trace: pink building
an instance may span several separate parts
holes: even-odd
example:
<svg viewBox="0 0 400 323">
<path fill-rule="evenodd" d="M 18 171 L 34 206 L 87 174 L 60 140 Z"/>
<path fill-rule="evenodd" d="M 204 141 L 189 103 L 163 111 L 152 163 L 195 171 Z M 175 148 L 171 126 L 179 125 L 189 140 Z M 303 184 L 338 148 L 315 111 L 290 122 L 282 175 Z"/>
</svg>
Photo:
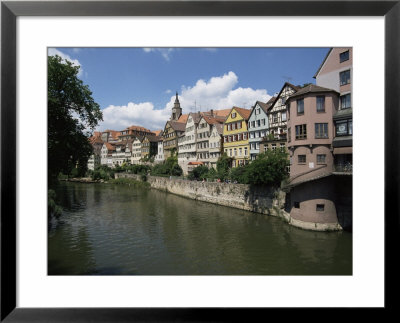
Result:
<svg viewBox="0 0 400 323">
<path fill-rule="evenodd" d="M 331 48 L 327 54 L 319 69 L 314 76 L 317 85 L 333 89 L 340 93 L 338 111 L 334 114 L 333 119 L 335 127 L 335 137 L 332 143 L 335 168 L 336 173 L 343 173 L 352 174 L 352 142 L 353 132 L 352 109 L 352 90 L 353 68 L 352 70 L 353 55 L 351 46 L 344 48 Z"/>
</svg>

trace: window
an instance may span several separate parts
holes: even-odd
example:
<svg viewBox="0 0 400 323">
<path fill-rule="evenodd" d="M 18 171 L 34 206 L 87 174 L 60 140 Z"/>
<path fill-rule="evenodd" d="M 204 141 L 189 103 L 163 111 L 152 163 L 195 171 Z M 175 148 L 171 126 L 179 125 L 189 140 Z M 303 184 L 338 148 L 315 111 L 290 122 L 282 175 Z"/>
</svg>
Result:
<svg viewBox="0 0 400 323">
<path fill-rule="evenodd" d="M 301 125 L 299 125 L 295 126 L 296 135 L 296 139 L 307 139 L 307 128 L 306 130 L 307 125 L 305 124 Z"/>
<path fill-rule="evenodd" d="M 298 163 L 301 164 L 307 163 L 306 162 L 306 155 L 298 155 Z"/>
<path fill-rule="evenodd" d="M 261 120 L 262 125 L 264 126 L 265 124 L 265 118 Z"/>
<path fill-rule="evenodd" d="M 257 130 L 255 133 L 255 138 L 258 138 L 259 136 L 259 132 Z"/>
<path fill-rule="evenodd" d="M 345 85 L 350 83 L 350 70 L 345 70 L 347 71 L 340 72 L 340 86 Z"/>
<path fill-rule="evenodd" d="M 255 126 L 255 121 L 252 121 L 251 123 L 251 127 L 254 128 Z"/>
<path fill-rule="evenodd" d="M 245 147 L 244 150 L 244 155 L 247 156 L 248 155 L 247 151 L 247 147 Z"/>
<path fill-rule="evenodd" d="M 276 151 L 276 144 L 271 144 L 272 150 L 272 151 Z"/>
<path fill-rule="evenodd" d="M 304 99 L 298 99 L 297 102 L 297 114 L 299 115 L 304 114 Z"/>
<path fill-rule="evenodd" d="M 239 148 L 239 156 L 242 156 L 242 148 Z"/>
<path fill-rule="evenodd" d="M 260 108 L 257 108 L 255 112 L 256 115 L 260 114 Z"/>
<path fill-rule="evenodd" d="M 261 125 L 261 120 L 257 120 L 257 127 L 260 127 Z"/>
<path fill-rule="evenodd" d="M 282 112 L 282 121 L 286 121 L 286 112 Z"/>
<path fill-rule="evenodd" d="M 257 141 L 256 146 L 256 150 L 259 150 L 259 143 Z"/>
<path fill-rule="evenodd" d="M 236 113 L 234 111 L 231 115 L 231 118 L 235 118 L 236 117 Z"/>
<path fill-rule="evenodd" d="M 250 132 L 250 138 L 253 139 L 254 137 L 254 132 Z"/>
<path fill-rule="evenodd" d="M 265 137 L 265 131 L 261 131 L 261 132 L 260 136 L 263 137 Z"/>
<path fill-rule="evenodd" d="M 285 152 L 285 145 L 286 144 L 282 143 L 281 142 L 280 147 L 281 152 Z"/>
<path fill-rule="evenodd" d="M 320 211 L 318 212 L 324 211 L 324 204 L 316 204 L 316 211 Z"/>
<path fill-rule="evenodd" d="M 326 164 L 326 155 L 324 154 L 317 154 L 317 164 Z"/>
<path fill-rule="evenodd" d="M 316 101 L 317 99 L 317 112 L 325 112 L 325 96 L 317 96 Z"/>
<path fill-rule="evenodd" d="M 241 129 L 242 127 L 242 122 L 237 122 L 237 129 Z"/>
<path fill-rule="evenodd" d="M 276 123 L 278 122 L 278 115 L 276 112 L 273 116 L 273 122 Z"/>
<path fill-rule="evenodd" d="M 246 134 L 248 133 L 243 133 L 243 140 L 247 140 L 248 135 Z"/>
<path fill-rule="evenodd" d="M 349 60 L 349 50 L 346 51 L 342 53 L 340 53 L 340 63 L 344 62 L 345 61 Z"/>
<path fill-rule="evenodd" d="M 315 138 L 320 138 L 318 139 L 324 138 L 328 138 L 328 124 L 326 123 L 315 123 Z"/>
<path fill-rule="evenodd" d="M 286 101 L 286 97 L 282 97 L 281 101 L 282 105 L 285 105 Z"/>
<path fill-rule="evenodd" d="M 234 148 L 234 156 L 237 156 L 237 150 L 238 149 Z"/>
<path fill-rule="evenodd" d="M 352 135 L 352 120 L 345 120 L 343 121 L 337 121 L 336 124 L 336 136 L 343 136 Z"/>
<path fill-rule="evenodd" d="M 300 203 L 296 201 L 294 203 L 294 208 L 300 208 Z"/>
<path fill-rule="evenodd" d="M 340 108 L 342 109 L 346 109 L 351 107 L 351 94 L 347 94 L 340 97 Z"/>
<path fill-rule="evenodd" d="M 264 152 L 267 152 L 268 150 L 268 146 L 266 143 L 264 147 Z"/>
<path fill-rule="evenodd" d="M 248 122 L 248 127 L 250 130 L 251 126 L 251 122 Z"/>
</svg>

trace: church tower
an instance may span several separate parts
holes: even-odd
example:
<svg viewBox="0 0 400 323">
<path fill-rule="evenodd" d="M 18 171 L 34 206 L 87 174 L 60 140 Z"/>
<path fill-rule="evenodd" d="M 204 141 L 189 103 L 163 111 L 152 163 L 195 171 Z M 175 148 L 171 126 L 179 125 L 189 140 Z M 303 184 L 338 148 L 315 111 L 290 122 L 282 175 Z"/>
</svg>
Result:
<svg viewBox="0 0 400 323">
<path fill-rule="evenodd" d="M 182 114 L 182 108 L 180 107 L 180 103 L 178 98 L 178 94 L 176 91 L 176 98 L 174 103 L 174 107 L 172 109 L 172 113 L 171 120 L 178 120 L 179 118 Z"/>
</svg>

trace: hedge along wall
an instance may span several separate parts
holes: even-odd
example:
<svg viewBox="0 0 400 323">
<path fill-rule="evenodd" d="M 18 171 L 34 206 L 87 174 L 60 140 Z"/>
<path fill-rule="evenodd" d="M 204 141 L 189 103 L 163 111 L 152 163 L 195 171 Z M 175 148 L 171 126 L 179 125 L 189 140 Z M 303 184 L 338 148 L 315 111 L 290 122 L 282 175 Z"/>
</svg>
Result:
<svg viewBox="0 0 400 323">
<path fill-rule="evenodd" d="M 278 188 L 267 186 L 252 186 L 245 184 L 232 184 L 212 182 L 199 182 L 165 177 L 147 176 L 147 180 L 153 188 L 161 190 L 185 197 L 193 199 L 236 208 L 264 214 L 282 217 L 289 222 L 289 214 L 284 210 L 285 206 L 286 193 Z M 115 178 L 130 178 L 141 181 L 141 175 L 122 173 L 116 173 Z"/>
</svg>

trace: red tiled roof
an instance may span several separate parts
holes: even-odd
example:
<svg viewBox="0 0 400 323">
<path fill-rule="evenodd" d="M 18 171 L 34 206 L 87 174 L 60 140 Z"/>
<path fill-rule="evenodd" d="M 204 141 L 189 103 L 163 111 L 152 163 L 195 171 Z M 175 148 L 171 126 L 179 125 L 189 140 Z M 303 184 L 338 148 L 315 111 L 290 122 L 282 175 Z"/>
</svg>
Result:
<svg viewBox="0 0 400 323">
<path fill-rule="evenodd" d="M 251 109 L 247 109 L 236 107 L 232 107 L 246 120 L 250 117 L 251 111 Z"/>
</svg>

